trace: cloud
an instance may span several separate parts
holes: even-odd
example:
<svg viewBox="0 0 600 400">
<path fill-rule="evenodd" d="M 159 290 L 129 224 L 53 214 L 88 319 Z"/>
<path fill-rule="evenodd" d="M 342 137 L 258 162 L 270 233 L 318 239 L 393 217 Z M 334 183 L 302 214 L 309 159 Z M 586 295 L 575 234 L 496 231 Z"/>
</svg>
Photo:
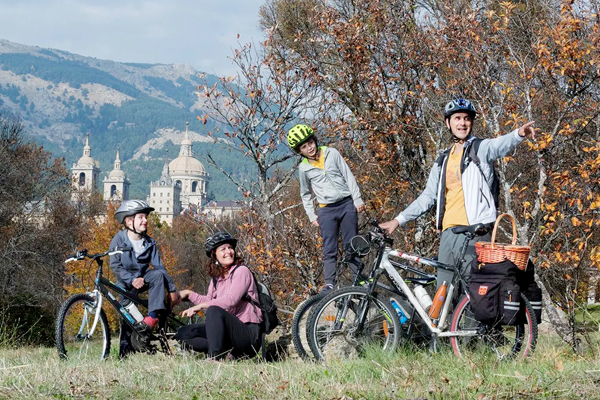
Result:
<svg viewBox="0 0 600 400">
<path fill-rule="evenodd" d="M 0 0 L 0 38 L 24 44 L 59 49 L 87 56 L 124 62 L 159 63 L 184 63 L 193 65 L 196 69 L 221 75 L 229 75 L 235 71 L 230 60 L 232 49 L 237 46 L 237 33 L 241 42 L 260 41 L 264 37 L 258 28 L 258 10 L 264 0 L 174 0 L 170 1 L 144 0 L 130 0 L 126 2 L 114 0 L 104 0 L 100 2 L 89 0 L 54 0 L 50 2 L 38 0 Z"/>
</svg>

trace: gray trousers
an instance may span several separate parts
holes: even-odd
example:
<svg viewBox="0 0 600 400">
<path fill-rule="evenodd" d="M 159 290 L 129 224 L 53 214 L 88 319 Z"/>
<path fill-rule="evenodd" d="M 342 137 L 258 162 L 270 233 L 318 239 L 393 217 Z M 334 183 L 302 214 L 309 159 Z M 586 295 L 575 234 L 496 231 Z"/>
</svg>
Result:
<svg viewBox="0 0 600 400">
<path fill-rule="evenodd" d="M 128 285 L 124 285 L 123 282 L 118 282 L 130 292 L 137 295 L 141 292 L 148 291 L 148 312 L 161 312 L 167 308 L 165 302 L 166 289 L 168 288 L 168 284 L 164 271 L 149 269 L 143 276 L 145 284 L 141 289 L 134 288 Z M 135 352 L 131 343 L 131 336 L 132 332 L 130 326 L 121 321 L 120 338 L 120 344 L 119 359 L 126 357 L 129 353 Z M 123 306 L 128 305 L 131 301 L 125 297 L 120 295 L 119 300 Z"/>
<path fill-rule="evenodd" d="M 456 234 L 452 232 L 452 228 L 448 228 L 442 232 L 440 241 L 438 261 L 454 266 L 460 257 L 460 253 L 466 237 L 464 234 Z M 472 262 L 476 257 L 475 248 L 475 243 L 479 241 L 490 241 L 491 237 L 490 232 L 483 236 L 477 236 L 470 240 L 464 257 L 464 261 L 461 266 L 461 273 L 467 281 L 470 274 L 470 266 Z M 438 287 L 445 281 L 450 284 L 454 272 L 438 269 L 437 278 L 437 283 Z M 459 296 L 462 288 L 458 287 L 455 290 L 455 296 Z"/>
<path fill-rule="evenodd" d="M 339 232 L 341 228 L 344 251 L 348 249 L 351 239 L 358 234 L 358 213 L 351 197 L 348 197 L 338 202 L 318 209 L 318 218 L 323 244 L 323 259 L 325 279 L 326 284 L 336 285 L 336 273 Z M 349 261 L 351 268 L 355 268 L 363 264 L 357 257 L 350 257 Z"/>
</svg>

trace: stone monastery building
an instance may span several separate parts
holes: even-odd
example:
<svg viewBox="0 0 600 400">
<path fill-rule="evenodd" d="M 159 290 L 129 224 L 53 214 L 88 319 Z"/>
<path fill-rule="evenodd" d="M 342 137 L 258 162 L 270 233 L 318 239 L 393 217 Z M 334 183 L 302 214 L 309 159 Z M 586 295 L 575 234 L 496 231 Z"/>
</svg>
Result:
<svg viewBox="0 0 600 400">
<path fill-rule="evenodd" d="M 215 215 L 222 208 L 215 204 L 206 205 L 207 184 L 210 176 L 201 162 L 194 157 L 192 149 L 192 142 L 189 137 L 188 124 L 187 122 L 185 134 L 178 157 L 170 162 L 166 159 L 160 178 L 150 184 L 150 196 L 146 199 L 160 217 L 161 222 L 171 224 L 174 218 L 184 210 L 191 210 L 196 213 L 204 210 Z M 72 166 L 74 192 L 73 199 L 77 198 L 82 191 L 88 193 L 98 190 L 98 185 L 100 170 L 99 162 L 91 158 L 91 151 L 88 135 L 83 151 L 83 156 Z M 103 181 L 103 199 L 120 201 L 129 199 L 129 188 L 130 182 L 121 168 L 121 162 L 119 156 L 119 149 L 117 149 L 113 169 Z"/>
</svg>

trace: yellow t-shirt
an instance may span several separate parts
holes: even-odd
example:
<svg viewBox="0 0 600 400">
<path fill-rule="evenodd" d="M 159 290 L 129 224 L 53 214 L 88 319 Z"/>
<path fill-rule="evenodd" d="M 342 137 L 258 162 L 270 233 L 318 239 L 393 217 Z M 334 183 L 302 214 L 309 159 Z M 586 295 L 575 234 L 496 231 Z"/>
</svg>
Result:
<svg viewBox="0 0 600 400">
<path fill-rule="evenodd" d="M 324 168 L 324 152 L 323 150 L 319 150 L 319 159 L 317 160 L 308 160 L 311 165 L 315 167 L 323 170 Z"/>
<path fill-rule="evenodd" d="M 442 223 L 443 230 L 454 226 L 465 225 L 469 225 L 464 203 L 464 196 L 462 184 L 461 167 L 462 156 L 464 148 L 462 144 L 457 143 L 450 152 L 446 167 L 446 189 L 445 198 L 446 198 L 444 215 Z"/>
</svg>

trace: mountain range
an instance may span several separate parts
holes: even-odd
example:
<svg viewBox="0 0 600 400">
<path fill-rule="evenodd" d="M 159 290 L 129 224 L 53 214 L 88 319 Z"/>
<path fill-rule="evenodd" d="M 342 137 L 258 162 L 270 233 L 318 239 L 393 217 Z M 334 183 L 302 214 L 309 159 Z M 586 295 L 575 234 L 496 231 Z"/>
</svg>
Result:
<svg viewBox="0 0 600 400">
<path fill-rule="evenodd" d="M 201 72 L 185 64 L 147 64 L 123 63 L 82 56 L 64 51 L 20 44 L 0 39 L 0 112 L 20 118 L 31 138 L 57 157 L 64 157 L 68 168 L 81 157 L 86 135 L 88 134 L 93 158 L 101 162 L 102 178 L 112 170 L 117 148 L 119 148 L 122 167 L 131 181 L 131 198 L 145 198 L 149 191 L 149 183 L 159 178 L 166 157 L 172 159 L 177 157 L 186 122 L 189 121 L 189 133 L 195 155 L 205 166 L 211 177 L 208 188 L 209 200 L 232 200 L 240 198 L 240 192 L 219 172 L 205 161 L 204 156 L 208 153 L 229 172 L 244 179 L 252 176 L 252 165 L 236 152 L 223 151 L 218 136 L 207 136 L 216 126 L 209 120 L 205 125 L 195 117 L 203 114 L 203 105 L 196 94 Z M 218 83 L 218 76 L 206 74 L 203 79 L 209 84 Z"/>
</svg>

